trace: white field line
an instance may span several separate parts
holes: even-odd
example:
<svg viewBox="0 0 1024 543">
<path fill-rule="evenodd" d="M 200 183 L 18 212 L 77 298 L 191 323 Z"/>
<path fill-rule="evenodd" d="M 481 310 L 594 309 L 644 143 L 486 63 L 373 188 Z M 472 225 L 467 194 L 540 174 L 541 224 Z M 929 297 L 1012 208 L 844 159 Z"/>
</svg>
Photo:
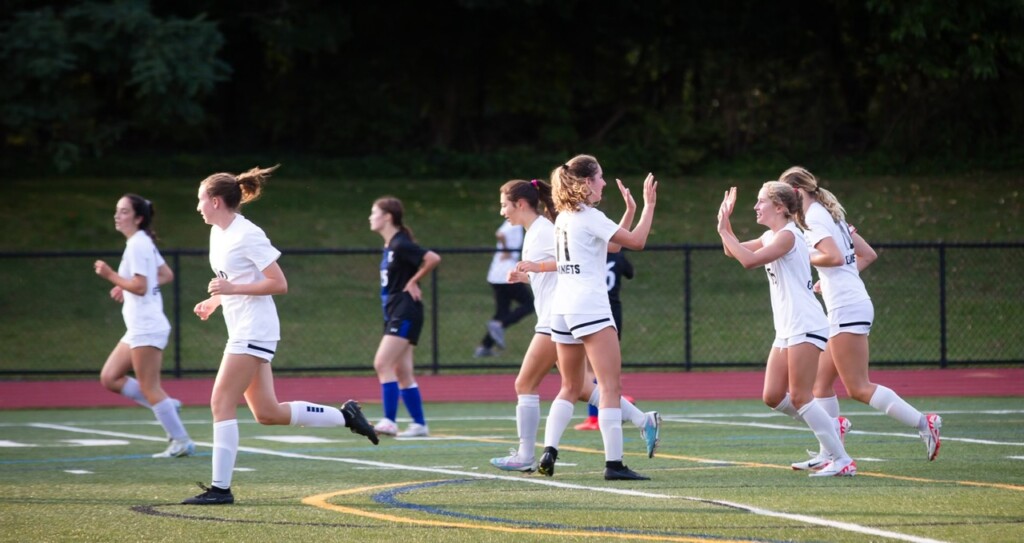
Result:
<svg viewBox="0 0 1024 543">
<path fill-rule="evenodd" d="M 726 426 L 734 426 L 793 431 L 812 432 L 808 427 L 750 422 L 737 422 L 714 420 L 706 420 L 670 415 L 665 415 L 662 422 L 683 422 L 687 423 Z M 1024 442 L 1013 442 L 997 441 L 968 438 L 959 438 L 942 435 L 941 439 L 946 442 L 958 442 L 987 445 L 1011 446 L 1024 447 Z M 918 433 L 879 432 L 855 430 L 850 430 L 848 434 L 857 435 L 885 436 L 921 439 Z"/>
<path fill-rule="evenodd" d="M 295 459 L 326 461 L 383 469 L 447 475 L 459 477 L 505 481 L 545 486 L 557 488 L 656 499 L 676 499 L 723 506 L 743 510 L 756 515 L 790 520 L 803 523 L 856 533 L 915 543 L 943 543 L 942 541 L 873 528 L 856 524 L 805 515 L 774 511 L 740 503 L 696 497 L 672 495 L 617 488 L 597 487 L 559 482 L 538 478 L 527 478 L 486 473 L 388 463 L 350 458 L 329 457 L 286 452 L 260 448 L 240 446 L 238 450 L 251 453 Z M 151 441 L 164 441 L 166 438 L 111 432 L 43 423 L 31 423 L 27 426 L 70 432 L 131 438 Z M 197 442 L 198 445 L 212 447 L 212 444 Z"/>
</svg>

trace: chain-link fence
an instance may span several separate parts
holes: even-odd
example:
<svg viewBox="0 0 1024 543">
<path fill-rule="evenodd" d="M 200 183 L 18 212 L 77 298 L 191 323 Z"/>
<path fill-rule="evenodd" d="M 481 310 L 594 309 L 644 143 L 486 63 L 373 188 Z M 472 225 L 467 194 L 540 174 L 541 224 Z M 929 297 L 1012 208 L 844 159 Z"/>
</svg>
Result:
<svg viewBox="0 0 1024 543">
<path fill-rule="evenodd" d="M 1024 243 L 1001 244 L 877 244 L 879 260 L 862 274 L 875 305 L 876 316 L 871 341 L 873 365 L 1022 364 L 1024 353 Z M 745 270 L 716 245 L 651 246 L 644 252 L 628 252 L 637 276 L 622 285 L 624 322 L 622 346 L 624 367 L 661 369 L 730 368 L 762 365 L 774 335 L 767 284 L 762 270 Z M 108 298 L 110 284 L 94 276 L 91 262 L 101 257 L 116 265 L 120 253 L 0 253 L 0 293 L 3 311 L 0 332 L 0 377 L 96 373 L 124 331 L 119 305 Z M 379 250 L 285 250 L 280 262 L 289 282 L 289 294 L 275 298 L 282 323 L 282 339 L 274 364 L 276 372 L 336 373 L 369 372 L 382 331 L 378 272 Z M 484 277 L 494 248 L 436 249 L 444 259 L 433 276 L 422 284 L 428 319 L 415 354 L 418 368 L 435 372 L 513 371 L 519 367 L 536 319 L 531 316 L 506 330 L 507 349 L 480 359 L 473 356 L 494 310 L 492 292 Z M 203 323 L 192 314 L 193 305 L 203 299 L 211 273 L 205 250 L 164 250 L 164 255 L 177 279 L 163 288 L 164 304 L 174 330 L 164 358 L 164 370 L 177 376 L 216 372 L 227 334 L 219 314 Z"/>
</svg>

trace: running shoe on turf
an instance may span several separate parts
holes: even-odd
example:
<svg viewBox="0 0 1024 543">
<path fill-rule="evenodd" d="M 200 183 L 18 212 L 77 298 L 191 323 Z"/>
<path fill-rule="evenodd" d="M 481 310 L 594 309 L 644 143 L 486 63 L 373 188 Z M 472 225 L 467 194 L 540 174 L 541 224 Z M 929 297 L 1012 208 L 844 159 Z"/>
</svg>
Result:
<svg viewBox="0 0 1024 543">
<path fill-rule="evenodd" d="M 598 419 L 596 416 L 592 417 L 588 416 L 588 418 L 583 422 L 574 426 L 574 429 L 582 431 L 596 431 L 600 430 Z"/>
<path fill-rule="evenodd" d="M 374 427 L 375 433 L 379 435 L 394 436 L 398 433 L 398 428 L 395 422 L 387 418 L 382 418 Z"/>
<path fill-rule="evenodd" d="M 604 474 L 604 480 L 650 480 L 650 478 L 635 472 L 623 464 L 621 464 L 621 467 L 610 467 L 606 466 Z"/>
<path fill-rule="evenodd" d="M 825 466 L 821 469 L 810 473 L 809 477 L 851 477 L 855 475 L 857 471 L 855 460 L 849 459 L 848 463 L 844 461 L 834 461 Z"/>
<path fill-rule="evenodd" d="M 397 433 L 397 437 L 401 438 L 422 437 L 429 437 L 429 430 L 427 425 L 416 423 L 414 422 L 409 424 L 409 426 L 404 431 Z"/>
<path fill-rule="evenodd" d="M 545 476 L 552 477 L 554 474 L 556 460 L 557 462 L 558 452 L 556 448 L 548 446 L 549 447 L 545 447 L 538 468 L 538 472 Z"/>
<path fill-rule="evenodd" d="M 519 456 L 517 448 L 511 448 L 509 452 L 509 456 L 494 458 L 490 459 L 490 464 L 497 469 L 505 471 L 512 471 L 530 473 L 536 470 L 536 464 L 533 458 L 527 460 Z"/>
<path fill-rule="evenodd" d="M 189 439 L 183 440 L 175 440 L 171 439 L 168 446 L 163 452 L 154 454 L 151 456 L 154 458 L 173 458 L 191 456 L 195 454 L 195 443 Z"/>
<path fill-rule="evenodd" d="M 849 430 L 852 426 L 852 422 L 848 418 L 841 416 L 837 417 L 838 424 L 838 428 L 839 436 L 841 441 L 845 446 L 845 436 Z"/>
<path fill-rule="evenodd" d="M 373 426 L 371 426 L 363 414 L 358 403 L 354 400 L 348 400 L 340 408 L 345 420 L 345 425 L 350 428 L 351 432 L 367 437 L 375 446 L 380 442 Z"/>
<path fill-rule="evenodd" d="M 808 454 L 812 457 L 805 461 L 792 463 L 791 466 L 793 470 L 802 471 L 814 471 L 819 470 L 828 464 L 831 460 L 830 456 L 826 453 L 819 452 L 815 453 L 808 451 Z"/>
<path fill-rule="evenodd" d="M 646 444 L 647 453 L 649 458 L 653 458 L 658 446 L 660 439 L 660 425 L 662 421 L 660 414 L 656 411 L 645 412 L 645 420 L 644 425 L 641 431 Z"/>
<path fill-rule="evenodd" d="M 929 461 L 933 461 L 937 457 L 941 445 L 940 430 L 943 421 L 939 415 L 933 413 L 926 415 L 927 426 L 925 430 L 920 430 L 920 435 L 926 446 L 927 457 Z"/>
<path fill-rule="evenodd" d="M 230 489 L 221 489 L 217 487 L 207 487 L 201 483 L 197 483 L 200 488 L 204 490 L 201 494 L 185 499 L 181 503 L 187 505 L 217 505 L 234 504 L 234 499 Z"/>
</svg>

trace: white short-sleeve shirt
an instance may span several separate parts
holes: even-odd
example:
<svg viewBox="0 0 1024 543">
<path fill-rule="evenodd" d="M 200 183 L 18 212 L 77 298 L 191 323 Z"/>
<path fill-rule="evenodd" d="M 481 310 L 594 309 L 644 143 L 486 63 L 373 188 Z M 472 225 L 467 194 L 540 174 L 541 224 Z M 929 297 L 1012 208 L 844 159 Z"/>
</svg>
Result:
<svg viewBox="0 0 1024 543">
<path fill-rule="evenodd" d="M 496 246 L 497 250 L 494 255 L 488 271 L 487 281 L 492 284 L 507 284 L 508 273 L 514 269 L 520 257 L 519 251 L 506 251 L 506 249 L 520 249 L 524 243 L 524 230 L 521 226 L 513 225 L 506 220 L 495 233 L 503 236 L 505 240 L 504 246 L 499 242 Z"/>
<path fill-rule="evenodd" d="M 769 280 L 776 338 L 787 338 L 828 328 L 829 324 L 821 305 L 814 295 L 807 246 L 802 233 L 791 220 L 781 231 L 791 231 L 795 237 L 793 247 L 785 254 L 764 266 Z M 769 229 L 760 238 L 763 245 L 767 246 L 777 235 Z"/>
<path fill-rule="evenodd" d="M 806 221 L 809 228 L 805 233 L 809 255 L 820 254 L 814 246 L 827 237 L 831 237 L 842 253 L 844 260 L 844 265 L 828 267 L 816 267 L 821 284 L 822 295 L 826 306 L 830 312 L 836 308 L 852 305 L 870 299 L 857 267 L 853 240 L 845 221 L 836 222 L 827 209 L 818 202 L 813 202 L 806 213 Z"/>
<path fill-rule="evenodd" d="M 523 260 L 532 262 L 549 261 L 555 259 L 555 243 L 554 226 L 545 216 L 541 215 L 536 218 L 526 232 L 523 247 Z M 538 319 L 538 327 L 550 327 L 549 320 L 558 277 L 556 273 L 548 272 L 528 272 L 534 297 L 534 306 Z"/>
<path fill-rule="evenodd" d="M 574 212 L 561 212 L 555 220 L 555 239 L 558 279 L 552 312 L 558 314 L 610 314 L 611 310 L 607 292 L 606 275 L 607 248 L 609 240 L 620 227 L 598 209 L 585 205 L 581 210 Z"/>
<path fill-rule="evenodd" d="M 129 334 L 135 335 L 166 332 L 170 330 L 170 324 L 163 310 L 162 298 L 158 282 L 158 268 L 165 263 L 150 236 L 140 229 L 128 239 L 118 270 L 118 276 L 131 280 L 136 274 L 146 277 L 146 292 L 140 296 L 125 290 L 122 308 L 122 315 Z"/>
<path fill-rule="evenodd" d="M 212 269 L 217 276 L 234 284 L 249 284 L 264 279 L 262 271 L 277 260 L 281 254 L 270 242 L 263 230 L 238 213 L 226 230 L 214 225 L 211 229 L 210 244 L 210 261 Z M 271 295 L 221 295 L 221 304 L 230 340 L 280 341 L 280 327 L 275 304 Z"/>
</svg>

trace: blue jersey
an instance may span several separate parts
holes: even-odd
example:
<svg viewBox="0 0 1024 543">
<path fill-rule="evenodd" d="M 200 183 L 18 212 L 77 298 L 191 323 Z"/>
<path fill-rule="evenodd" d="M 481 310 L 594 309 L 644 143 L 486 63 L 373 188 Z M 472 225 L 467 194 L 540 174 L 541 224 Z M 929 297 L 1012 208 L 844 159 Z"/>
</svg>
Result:
<svg viewBox="0 0 1024 543">
<path fill-rule="evenodd" d="M 422 302 L 414 302 L 404 290 L 409 281 L 417 272 L 427 251 L 414 242 L 406 232 L 397 232 L 384 249 L 380 266 L 381 294 L 382 309 L 385 320 L 395 313 L 395 308 L 404 301 L 417 304 Z"/>
</svg>

